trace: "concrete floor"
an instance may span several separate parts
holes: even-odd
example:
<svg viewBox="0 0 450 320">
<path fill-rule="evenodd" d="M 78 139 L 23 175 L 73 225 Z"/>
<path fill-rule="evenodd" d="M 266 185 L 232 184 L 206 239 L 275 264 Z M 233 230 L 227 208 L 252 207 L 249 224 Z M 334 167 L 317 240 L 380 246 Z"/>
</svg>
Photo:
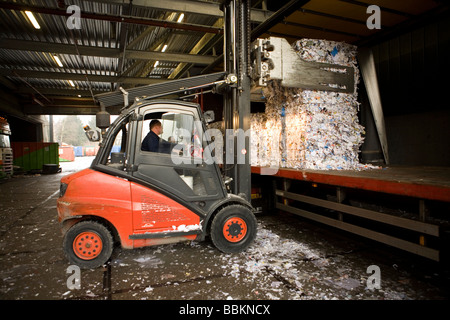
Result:
<svg viewBox="0 0 450 320">
<path fill-rule="evenodd" d="M 190 242 L 131 250 L 116 248 L 110 264 L 102 268 L 81 271 L 80 289 L 70 289 L 72 273 L 62 251 L 62 237 L 57 220 L 56 201 L 59 194 L 59 181 L 64 175 L 89 165 L 92 158 L 77 158 L 76 163 L 62 163 L 63 172 L 53 175 L 19 176 L 0 182 L 0 299 L 38 299 L 53 300 L 76 299 L 191 300 L 329 300 L 360 300 L 364 299 L 391 300 L 431 300 L 449 298 L 449 273 L 442 265 L 411 255 L 285 214 L 274 214 L 258 216 L 259 229 L 256 241 L 246 252 L 234 255 L 219 253 L 209 241 L 200 243 Z M 368 270 L 369 266 L 378 266 L 381 276 L 379 289 L 368 289 L 368 281 L 372 274 Z"/>
</svg>

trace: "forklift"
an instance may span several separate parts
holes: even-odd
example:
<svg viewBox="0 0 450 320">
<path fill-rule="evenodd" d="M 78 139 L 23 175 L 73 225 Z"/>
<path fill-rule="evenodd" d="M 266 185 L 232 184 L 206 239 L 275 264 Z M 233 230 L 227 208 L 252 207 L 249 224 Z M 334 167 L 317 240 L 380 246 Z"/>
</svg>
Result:
<svg viewBox="0 0 450 320">
<path fill-rule="evenodd" d="M 199 105 L 187 102 L 163 100 L 144 100 L 125 110 L 111 126 L 90 168 L 62 178 L 60 196 L 58 203 L 59 220 L 63 223 L 65 233 L 63 247 L 70 262 L 86 268 L 95 268 L 105 263 L 110 257 L 115 239 L 119 240 L 123 248 L 133 248 L 170 243 L 186 240 L 204 240 L 209 233 L 215 246 L 223 252 L 233 253 L 245 250 L 256 237 L 256 221 L 251 204 L 242 196 L 228 193 L 217 164 L 207 164 L 204 157 L 197 156 L 206 145 L 188 143 L 192 140 L 176 134 L 191 132 L 206 132 L 205 124 Z M 140 145 L 152 119 L 158 119 L 164 126 L 165 136 L 170 134 L 177 142 L 171 153 L 143 151 Z M 112 146 L 120 142 L 120 152 L 112 152 Z M 198 148 L 199 153 L 190 152 L 193 147 Z M 180 145 L 185 149 L 176 149 Z"/>
<path fill-rule="evenodd" d="M 86 135 L 93 141 L 101 139 L 100 148 L 90 168 L 61 178 L 60 196 L 57 202 L 58 218 L 62 226 L 64 252 L 70 263 L 89 269 L 104 265 L 110 258 L 116 242 L 127 249 L 185 241 L 203 241 L 208 235 L 219 250 L 226 253 L 236 253 L 247 249 L 256 238 L 257 224 L 250 201 L 250 169 L 248 152 L 245 164 L 223 164 L 228 170 L 227 186 L 217 163 L 206 160 L 201 153 L 208 147 L 206 136 L 206 122 L 198 104 L 181 100 L 165 100 L 160 98 L 168 96 L 192 94 L 201 88 L 221 92 L 225 103 L 231 110 L 226 121 L 228 126 L 239 111 L 249 119 L 250 112 L 249 85 L 248 75 L 237 69 L 239 65 L 245 65 L 247 61 L 240 61 L 235 50 L 226 50 L 234 55 L 226 55 L 226 71 L 125 90 L 121 88 L 117 91 L 96 96 L 102 110 L 96 114 L 97 127 L 101 129 L 101 133 L 86 127 Z M 225 36 L 227 43 L 224 47 L 230 49 L 238 46 L 236 36 L 245 37 L 247 24 L 232 23 L 231 19 L 248 19 L 250 1 L 227 1 L 223 7 L 226 19 Z M 162 139 L 174 141 L 168 152 L 151 152 L 142 150 L 141 145 L 152 120 L 159 120 L 163 128 Z M 119 100 L 125 102 L 119 116 L 110 126 L 107 106 L 116 105 Z M 247 57 L 246 46 L 238 45 L 245 50 L 238 53 L 242 57 Z M 239 179 L 239 175 L 246 175 L 245 179 Z M 249 150 L 247 137 L 245 149 Z M 120 150 L 112 149 L 120 144 Z"/>
<path fill-rule="evenodd" d="M 335 86 L 330 90 L 342 90 L 343 86 L 353 89 L 353 73 L 334 72 L 335 66 L 302 62 L 292 51 L 286 40 L 274 38 L 259 40 L 250 46 L 249 21 L 250 3 L 244 0 L 227 0 L 222 7 L 224 14 L 224 71 L 182 79 L 96 95 L 101 110 L 96 115 L 97 126 L 101 132 L 85 127 L 86 134 L 91 141 L 101 141 L 98 153 L 90 168 L 61 178 L 60 196 L 57 201 L 58 219 L 62 227 L 64 252 L 70 263 L 86 268 L 95 268 L 105 264 L 110 258 L 116 243 L 128 249 L 186 241 L 202 241 L 209 237 L 216 248 L 225 253 L 237 253 L 246 250 L 253 242 L 257 233 L 257 223 L 251 203 L 251 177 L 249 137 L 237 143 L 238 136 L 227 139 L 225 149 L 233 155 L 226 157 L 222 167 L 204 155 L 211 140 L 207 132 L 207 123 L 199 105 L 185 100 L 200 90 L 223 94 L 223 119 L 225 129 L 246 131 L 250 129 L 251 86 L 265 86 L 271 78 L 290 82 L 286 86 L 317 89 L 317 83 L 301 72 L 307 69 L 307 76 L 316 73 L 314 79 L 324 79 L 329 83 L 347 84 Z M 169 146 L 163 151 L 145 151 L 141 146 L 153 120 L 158 120 L 164 129 L 159 138 Z M 106 108 L 124 103 L 118 118 L 110 125 Z M 294 70 L 298 64 L 303 70 Z M 242 156 L 244 161 L 235 161 Z M 234 145 L 242 146 L 239 151 Z"/>
</svg>

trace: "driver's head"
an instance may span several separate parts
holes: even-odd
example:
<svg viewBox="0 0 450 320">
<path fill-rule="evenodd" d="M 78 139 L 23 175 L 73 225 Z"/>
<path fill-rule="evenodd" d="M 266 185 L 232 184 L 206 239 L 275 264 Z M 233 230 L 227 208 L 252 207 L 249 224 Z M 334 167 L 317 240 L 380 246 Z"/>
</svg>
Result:
<svg viewBox="0 0 450 320">
<path fill-rule="evenodd" d="M 163 129 L 160 121 L 155 119 L 151 121 L 149 126 L 150 130 L 154 132 L 155 134 L 159 135 L 163 133 Z"/>
</svg>

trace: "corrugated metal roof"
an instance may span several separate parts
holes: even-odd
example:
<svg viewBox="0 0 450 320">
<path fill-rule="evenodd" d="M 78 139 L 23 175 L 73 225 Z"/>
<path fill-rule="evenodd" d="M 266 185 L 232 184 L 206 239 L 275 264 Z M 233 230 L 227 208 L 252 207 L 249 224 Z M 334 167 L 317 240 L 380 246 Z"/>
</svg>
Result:
<svg viewBox="0 0 450 320">
<path fill-rule="evenodd" d="M 216 35 L 200 48 L 196 46 L 206 33 L 198 31 L 198 26 L 213 27 L 220 17 L 219 5 L 222 1 L 189 0 L 185 1 L 176 0 L 156 1 L 133 0 L 131 7 L 127 0 L 73 0 L 69 1 L 41 0 L 22 0 L 10 1 L 0 0 L 0 78 L 2 84 L 7 86 L 26 103 L 30 103 L 29 93 L 40 89 L 46 96 L 71 95 L 91 97 L 91 90 L 97 92 L 117 90 L 119 84 L 126 88 L 147 84 L 158 79 L 163 80 L 173 76 L 180 61 L 151 58 L 147 53 L 158 52 L 167 44 L 166 53 L 206 55 L 212 58 L 212 46 L 218 56 L 222 53 L 223 45 Z M 298 1 L 295 10 L 266 27 L 261 36 L 281 36 L 293 41 L 305 37 L 313 37 L 352 42 L 363 41 L 384 31 L 368 30 L 364 23 L 367 18 L 366 7 L 370 4 L 379 5 L 382 9 L 385 26 L 390 29 L 430 11 L 438 9 L 442 5 L 432 0 L 411 0 L 399 2 L 384 0 L 341 0 Z M 69 4 L 79 6 L 82 14 L 81 29 L 68 29 L 65 9 Z M 24 12 L 27 8 L 33 12 L 42 29 L 38 30 L 33 28 Z M 167 28 L 163 23 L 176 22 L 182 12 L 184 13 L 183 28 Z M 288 1 L 269 1 L 268 6 L 279 8 Z M 259 8 L 251 10 L 258 14 L 263 13 L 261 1 L 252 1 Z M 56 54 L 64 66 L 59 68 L 54 58 Z M 188 64 L 177 77 L 181 76 L 194 64 Z M 122 17 L 135 19 L 129 23 L 120 22 Z M 75 88 L 68 83 L 72 75 Z M 193 68 L 190 75 L 196 75 Z M 65 112 L 61 109 L 54 112 Z"/>
<path fill-rule="evenodd" d="M 73 54 L 27 50 L 26 46 L 12 49 L 0 48 L 0 68 L 10 72 L 6 78 L 19 88 L 29 84 L 37 89 L 73 89 L 68 80 L 37 78 L 37 72 L 53 73 L 57 77 L 59 73 L 85 75 L 89 81 L 72 80 L 76 89 L 83 91 L 83 95 L 90 96 L 90 89 L 96 92 L 116 90 L 117 86 L 113 78 L 122 75 L 135 78 L 142 77 L 156 79 L 166 79 L 179 64 L 175 62 L 159 61 L 158 66 L 154 67 L 156 60 L 121 59 L 124 50 L 151 51 L 161 51 L 162 45 L 167 44 L 166 52 L 179 53 L 187 53 L 203 35 L 201 32 L 175 31 L 167 28 L 137 24 L 125 24 L 114 21 L 91 19 L 82 19 L 82 27 L 78 30 L 71 30 L 66 26 L 67 16 L 38 13 L 33 13 L 42 29 L 37 30 L 32 27 L 23 11 L 7 9 L 0 9 L 0 38 L 5 39 L 37 41 L 43 44 L 64 44 L 73 47 Z M 148 18 L 164 21 L 176 21 L 181 13 L 138 6 L 128 6 L 119 3 L 73 0 L 70 5 L 80 6 L 81 12 L 98 13 L 114 16 L 126 16 Z M 82 47 L 108 48 L 117 49 L 117 57 L 107 57 L 91 55 L 77 55 L 75 45 Z M 33 8 L 66 9 L 57 7 L 57 0 L 22 0 L 19 4 Z M 217 18 L 201 15 L 186 14 L 182 22 L 199 25 L 212 25 Z M 90 81 L 91 76 L 105 76 L 105 81 Z M 59 68 L 54 58 L 56 54 L 64 66 Z M 35 71 L 30 77 L 23 71 Z M 14 70 L 21 71 L 20 77 L 15 75 Z M 134 82 L 123 86 L 136 86 Z M 10 0 L 3 3 L 12 3 Z"/>
</svg>

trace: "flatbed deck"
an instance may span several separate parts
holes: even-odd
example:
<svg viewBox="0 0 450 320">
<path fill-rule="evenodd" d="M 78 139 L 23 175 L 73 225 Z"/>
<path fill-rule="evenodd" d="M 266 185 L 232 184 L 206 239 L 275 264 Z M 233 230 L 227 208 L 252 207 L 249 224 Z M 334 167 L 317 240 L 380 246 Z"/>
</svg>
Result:
<svg viewBox="0 0 450 320">
<path fill-rule="evenodd" d="M 428 200 L 435 200 L 439 201 L 450 202 L 450 167 L 420 167 L 390 166 L 379 169 L 369 169 L 360 171 L 338 170 L 306 170 L 281 168 L 276 171 L 275 169 L 272 175 L 278 177 L 324 184 L 336 186 L 407 196 Z M 255 174 L 261 174 L 261 167 L 252 166 L 251 172 Z"/>
<path fill-rule="evenodd" d="M 326 171 L 290 169 L 283 168 L 277 169 L 258 167 L 251 167 L 251 173 L 281 178 L 285 179 L 281 188 L 276 188 L 274 204 L 276 209 L 288 212 L 356 234 L 437 261 L 441 261 L 443 255 L 449 258 L 448 251 L 444 254 L 441 250 L 448 247 L 448 243 L 444 243 L 441 237 L 448 232 L 448 228 L 438 221 L 431 218 L 428 204 L 437 201 L 448 207 L 450 200 L 450 167 L 420 167 L 391 166 L 379 169 L 369 169 L 361 171 L 335 170 Z M 346 193 L 345 189 L 350 189 L 381 193 L 397 196 L 404 196 L 419 200 L 416 212 L 403 213 L 401 216 L 390 214 L 379 209 L 373 210 L 373 206 L 365 207 L 353 206 L 351 202 L 345 202 Z M 330 186 L 336 189 L 336 199 L 327 199 L 310 194 L 305 194 L 290 190 L 290 187 L 295 180 L 309 182 L 318 186 Z M 324 213 L 319 208 L 325 208 L 339 214 Z M 378 198 L 373 196 L 374 205 L 378 205 Z M 439 210 L 440 215 L 447 216 L 445 210 Z M 449 217 L 444 217 L 447 222 Z"/>
</svg>

